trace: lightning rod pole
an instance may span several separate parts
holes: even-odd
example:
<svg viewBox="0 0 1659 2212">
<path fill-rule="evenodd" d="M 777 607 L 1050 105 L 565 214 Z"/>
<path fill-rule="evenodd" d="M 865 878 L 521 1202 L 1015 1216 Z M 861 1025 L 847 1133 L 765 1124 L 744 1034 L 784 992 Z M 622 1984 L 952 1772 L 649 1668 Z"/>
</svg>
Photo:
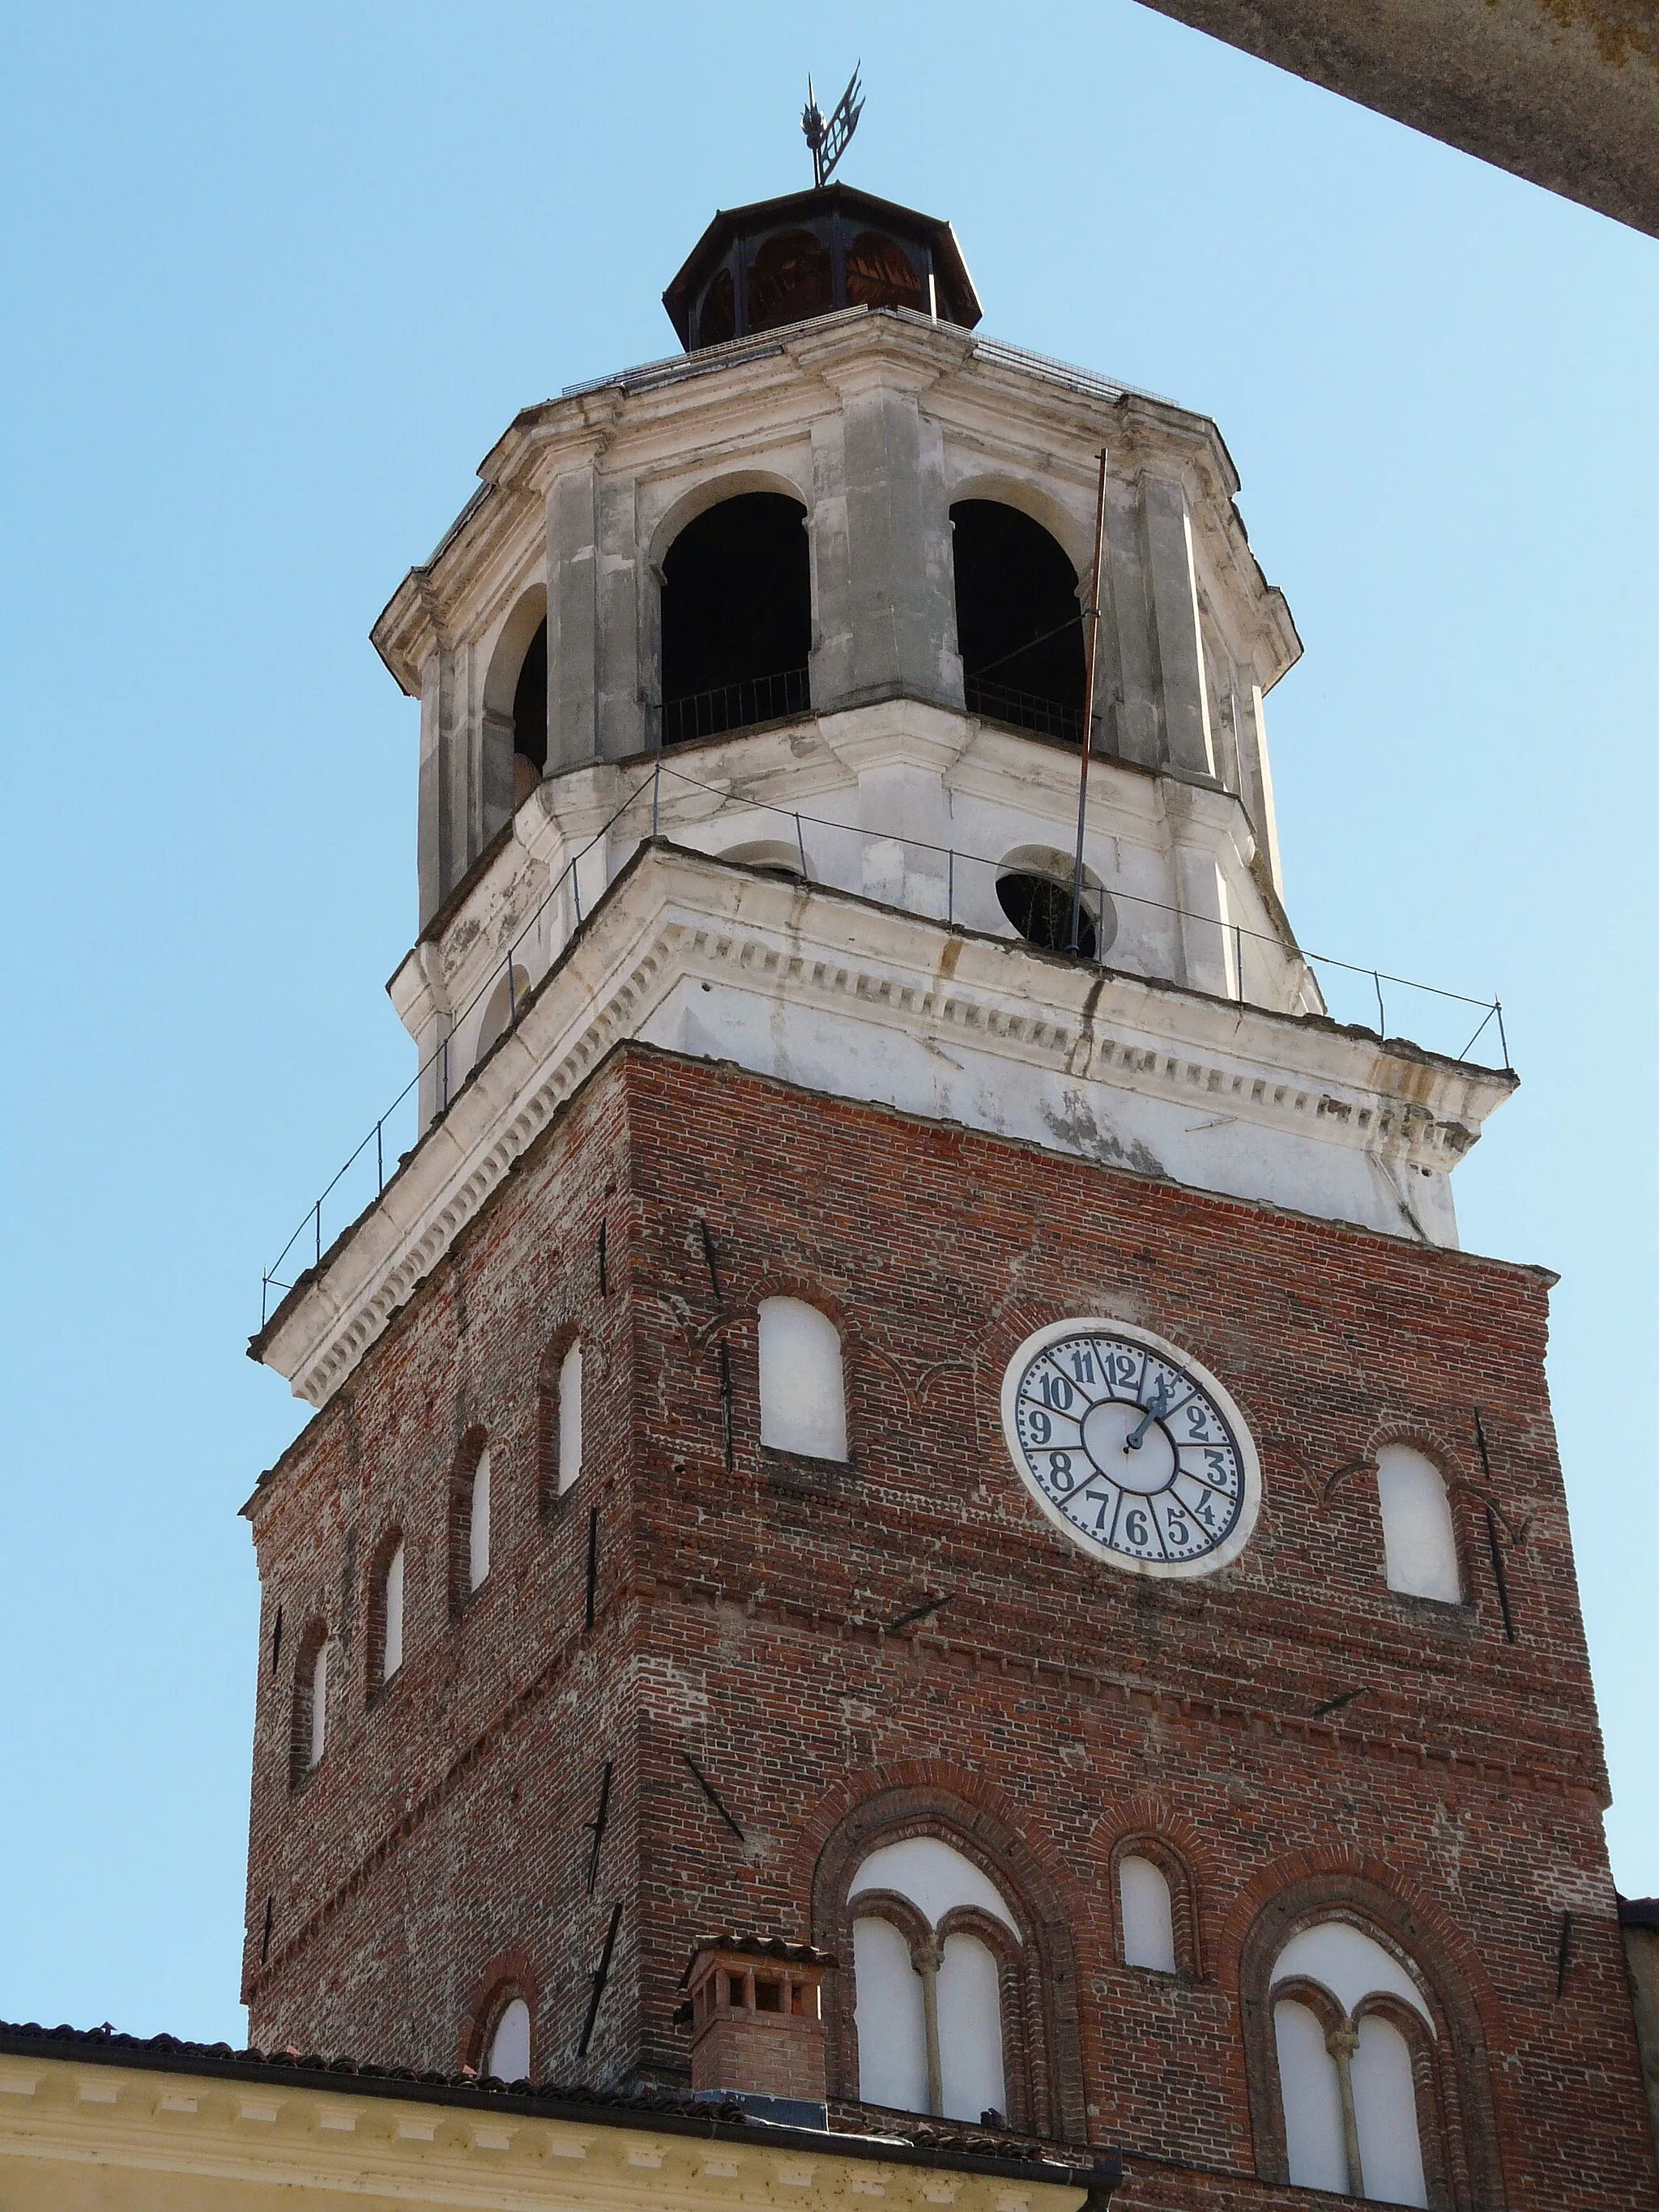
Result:
<svg viewBox="0 0 1659 2212">
<path fill-rule="evenodd" d="M 1100 450 L 1096 533 L 1090 607 L 1085 611 L 1091 617 L 1082 740 L 1075 862 L 1068 950 L 1074 957 L 1079 950 L 1084 867 L 1084 848 L 1088 779 L 1097 681 L 1108 456 L 1106 447 Z"/>
</svg>

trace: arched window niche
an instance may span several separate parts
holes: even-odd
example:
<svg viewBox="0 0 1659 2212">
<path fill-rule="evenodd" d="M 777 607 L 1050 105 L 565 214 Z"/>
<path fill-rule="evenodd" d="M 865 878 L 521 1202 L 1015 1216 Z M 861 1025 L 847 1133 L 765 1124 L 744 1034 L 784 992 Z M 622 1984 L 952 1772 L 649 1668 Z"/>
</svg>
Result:
<svg viewBox="0 0 1659 2212">
<path fill-rule="evenodd" d="M 825 1841 L 813 1879 L 815 1942 L 833 1936 L 853 1969 L 826 1990 L 830 2092 L 873 2105 L 978 2124 L 988 2115 L 1015 2129 L 1076 2142 L 1085 2139 L 1071 1937 L 1049 1882 L 1011 1824 L 938 1788 L 884 1791 L 848 1813 Z"/>
<path fill-rule="evenodd" d="M 762 1446 L 817 1460 L 842 1463 L 849 1457 L 842 1339 L 834 1321 L 819 1309 L 796 1297 L 775 1297 L 760 1301 L 757 1315 Z"/>
<path fill-rule="evenodd" d="M 494 987 L 482 1016 L 473 1065 L 480 1064 L 514 1024 L 529 994 L 531 985 L 528 971 L 516 962 L 504 970 Z"/>
<path fill-rule="evenodd" d="M 501 2005 L 488 2039 L 482 2072 L 507 2084 L 528 2079 L 531 2074 L 532 2022 L 529 2004 L 522 1996 L 512 1994 Z"/>
<path fill-rule="evenodd" d="M 1194 1883 L 1188 1865 L 1179 1851 L 1161 1835 L 1142 1831 L 1120 1838 L 1111 1854 L 1110 1874 L 1120 1956 L 1126 1966 L 1196 1978 L 1200 1972 Z"/>
<path fill-rule="evenodd" d="M 383 1536 L 376 1550 L 369 1579 L 368 1599 L 368 1693 L 371 1699 L 391 1683 L 400 1672 L 404 1661 L 405 1610 L 406 1545 L 401 1530 L 395 1529 Z"/>
<path fill-rule="evenodd" d="M 320 1764 L 325 1754 L 330 1722 L 330 1641 L 326 1624 L 319 1618 L 309 1623 L 296 1649 L 291 1712 L 289 1768 L 291 1786 L 298 1786 Z"/>
<path fill-rule="evenodd" d="M 485 673 L 483 703 L 481 780 L 484 842 L 494 836 L 544 777 L 548 762 L 548 634 L 546 589 L 538 583 L 523 592 L 499 631 Z"/>
<path fill-rule="evenodd" d="M 811 564 L 804 504 L 779 492 L 742 491 L 704 509 L 678 532 L 661 562 L 661 744 L 690 742 L 799 715 L 810 710 L 809 662 L 812 628 Z"/>
<path fill-rule="evenodd" d="M 1377 1493 L 1383 1539 L 1387 1587 L 1402 1594 L 1455 1605 L 1462 1601 L 1463 1589 L 1449 1498 L 1445 1480 L 1434 1462 L 1420 1450 L 1400 1442 L 1383 1445 L 1376 1453 Z"/>
<path fill-rule="evenodd" d="M 1249 1932 L 1241 1958 L 1241 1993 L 1258 2169 L 1261 2179 L 1385 2203 L 1468 2212 L 1500 2197 L 1483 2031 L 1463 1978 L 1454 1974 L 1425 1921 L 1380 1891 L 1352 1877 L 1311 1878 L 1265 1907 Z"/>
<path fill-rule="evenodd" d="M 543 1355 L 538 1382 L 538 1488 L 539 1508 L 544 1516 L 551 1514 L 580 1480 L 583 1464 L 583 1343 L 574 1323 L 556 1330 Z"/>
<path fill-rule="evenodd" d="M 475 1427 L 468 1431 L 457 1455 L 451 1485 L 449 1522 L 451 1610 L 460 1611 L 483 1586 L 490 1572 L 495 1500 L 491 1455 L 485 1431 Z"/>
<path fill-rule="evenodd" d="M 968 498 L 951 507 L 958 648 L 962 657 L 966 703 L 969 712 L 1043 736 L 1080 744 L 1086 690 L 1086 659 L 1078 573 L 1063 548 L 1044 526 L 1020 509 L 994 498 Z"/>
</svg>

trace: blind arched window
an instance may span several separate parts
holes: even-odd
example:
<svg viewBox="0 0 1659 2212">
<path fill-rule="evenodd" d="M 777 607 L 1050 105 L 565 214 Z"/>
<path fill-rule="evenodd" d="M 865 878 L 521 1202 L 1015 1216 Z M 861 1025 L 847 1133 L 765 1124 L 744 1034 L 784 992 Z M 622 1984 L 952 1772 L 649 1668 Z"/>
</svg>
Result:
<svg viewBox="0 0 1659 2212">
<path fill-rule="evenodd" d="M 325 1641 L 319 1644 L 311 1664 L 307 1765 L 313 1768 L 320 1762 L 326 1743 L 329 1656 L 329 1644 Z"/>
<path fill-rule="evenodd" d="M 1429 2203 L 1412 2038 L 1431 2051 L 1436 2030 L 1425 1997 L 1401 1961 L 1361 1929 L 1345 1921 L 1328 1921 L 1303 1929 L 1285 1945 L 1273 1969 L 1273 2016 L 1290 2182 L 1371 2201 L 1422 2207 Z"/>
<path fill-rule="evenodd" d="M 1377 1454 L 1377 1486 L 1384 1543 L 1386 1579 L 1390 1589 L 1456 1604 L 1463 1595 L 1447 1486 L 1439 1470 L 1425 1455 L 1403 1444 L 1384 1446 Z"/>
<path fill-rule="evenodd" d="M 1119 1861 L 1120 1898 L 1125 1963 L 1171 1973 L 1176 1971 L 1172 1894 L 1169 1880 L 1162 1869 L 1143 1856 L 1128 1854 Z"/>
<path fill-rule="evenodd" d="M 573 1486 L 580 1474 L 582 1456 L 582 1351 L 580 1340 L 572 1343 L 561 1362 L 558 1374 L 557 1493 L 561 1496 Z"/>
<path fill-rule="evenodd" d="M 848 1433 L 841 1338 L 832 1319 L 800 1298 L 779 1297 L 762 1301 L 758 1311 L 762 1445 L 817 1459 L 844 1462 L 848 1455 Z"/>
<path fill-rule="evenodd" d="M 477 1590 L 488 1576 L 490 1563 L 491 1486 L 490 1454 L 486 1447 L 479 1457 L 472 1477 L 468 1526 L 468 1589 Z"/>
<path fill-rule="evenodd" d="M 383 1683 L 395 1675 L 403 1663 L 405 1546 L 400 1539 L 393 1549 L 385 1568 L 381 1592 L 381 1631 L 380 1678 Z"/>
<path fill-rule="evenodd" d="M 988 2113 L 1006 2114 L 1008 2104 L 1001 1991 L 1002 1965 L 994 1942 L 1017 1954 L 1022 1942 L 1007 1904 L 987 1875 L 941 1838 L 921 1834 L 879 1848 L 862 1861 L 851 1884 L 860 2094 L 865 2102 L 977 2123 Z"/>
</svg>

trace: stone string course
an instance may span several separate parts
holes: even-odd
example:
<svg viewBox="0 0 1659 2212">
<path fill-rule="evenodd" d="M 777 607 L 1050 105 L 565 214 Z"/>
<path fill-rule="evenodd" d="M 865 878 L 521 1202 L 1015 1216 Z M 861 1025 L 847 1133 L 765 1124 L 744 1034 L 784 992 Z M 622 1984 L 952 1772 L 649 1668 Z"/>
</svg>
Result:
<svg viewBox="0 0 1659 2212">
<path fill-rule="evenodd" d="M 1650 2205 L 1654 2188 L 1616 1912 L 1599 1821 L 1607 1792 L 1543 1367 L 1547 1283 L 1539 1272 L 1284 1214 L 627 1044 L 605 1061 L 526 1152 L 250 1501 L 264 1591 L 245 1968 L 252 2041 L 452 2072 L 475 2045 L 498 1961 L 535 1984 L 534 2074 L 607 2087 L 685 2084 L 689 2039 L 672 2023 L 690 1942 L 712 1926 L 812 1941 L 813 1868 L 852 1809 L 881 1790 L 945 1792 L 972 1832 L 1017 1832 L 1068 1919 L 1088 2139 L 1126 2150 L 1125 2205 L 1266 2208 L 1310 2200 L 1259 2181 L 1243 2058 L 1238 1960 L 1255 1915 L 1291 1883 L 1315 1877 L 1396 1899 L 1479 2017 L 1507 2203 Z M 1257 1534 L 1235 1566 L 1198 1583 L 1152 1585 L 1085 1559 L 1028 1503 L 1002 1445 L 996 1395 L 1007 1357 L 1035 1327 L 1085 1312 L 1109 1314 L 1170 1336 L 1222 1376 L 1261 1443 L 1266 1496 Z M 845 1344 L 852 1462 L 831 1471 L 759 1445 L 755 1306 L 778 1291 L 809 1296 L 836 1317 Z M 1389 1593 L 1368 1455 L 1392 1436 L 1425 1441 L 1449 1473 L 1468 1602 L 1444 1607 Z M 1129 1828 L 1161 1833 L 1191 1871 L 1200 1974 L 1166 1978 L 1121 1964 L 1107 1866 Z M 550 1514 L 538 1506 L 539 1378 L 544 1347 L 574 1322 L 585 1344 L 584 1474 Z M 492 1572 L 453 1610 L 447 1592 L 448 1480 L 464 1437 L 483 1426 L 493 1463 Z M 407 1540 L 405 1665 L 370 1703 L 362 1570 L 394 1525 Z M 315 1620 L 335 1639 L 328 1749 L 317 1771 L 289 1787 L 293 1653 Z M 1519 1641 L 1504 1641 L 1486 1547 L 1486 1504 L 1498 1512 Z M 621 1925 L 586 2060 L 575 2054 L 605 1930 L 619 1900 Z M 584 1627 L 589 1512 L 599 1516 L 596 1622 Z M 736 1468 L 724 1467 L 720 1343 L 732 1370 Z M 592 1893 L 586 1881 L 602 1767 L 612 1783 Z M 740 1844 L 695 1784 L 687 1751 L 733 1812 Z M 1556 1999 L 1560 1912 L 1574 1913 L 1572 1966 Z M 882 1625 L 947 1591 L 947 1608 L 895 1634 Z M 1472 1448 L 1476 1405 L 1492 1446 L 1489 1487 Z M 712 1288 L 699 1221 L 713 1236 L 722 1296 Z M 1313 1708 L 1355 1687 L 1364 1694 L 1324 1719 Z"/>
</svg>

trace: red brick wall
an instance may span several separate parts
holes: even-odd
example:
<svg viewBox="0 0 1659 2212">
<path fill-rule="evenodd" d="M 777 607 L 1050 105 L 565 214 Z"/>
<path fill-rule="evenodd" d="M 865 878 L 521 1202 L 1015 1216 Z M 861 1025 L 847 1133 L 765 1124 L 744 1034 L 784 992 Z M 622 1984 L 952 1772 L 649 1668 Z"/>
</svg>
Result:
<svg viewBox="0 0 1659 2212">
<path fill-rule="evenodd" d="M 1252 1920 L 1297 1881 L 1376 1902 L 1469 2008 L 1499 2161 L 1483 2185 L 1517 2204 L 1650 2203 L 1652 2163 L 1600 1820 L 1605 1783 L 1543 1369 L 1547 1282 L 1538 1273 L 1189 1191 L 633 1047 L 615 1054 L 262 1486 L 252 1508 L 266 1595 L 250 1852 L 248 1983 L 254 2040 L 441 2067 L 459 2063 L 498 1970 L 534 1982 L 538 2073 L 685 2079 L 689 2040 L 670 2021 L 692 1938 L 726 1927 L 823 1941 L 839 1902 L 813 1890 L 857 1806 L 884 1789 L 958 1806 L 986 1854 L 1015 1852 L 1033 1941 L 1073 1980 L 1030 2030 L 1059 2119 L 1131 2154 L 1131 2202 L 1175 2202 L 1136 2152 L 1248 2177 L 1257 2166 L 1239 1979 Z M 1261 1446 L 1265 1501 L 1254 1540 L 1232 1569 L 1184 1584 L 1145 1583 L 1085 1559 L 1030 1504 L 1002 1444 L 997 1397 L 1006 1358 L 1042 1322 L 1097 1312 L 1169 1336 L 1221 1376 Z M 754 1310 L 775 1291 L 808 1296 L 843 1328 L 853 1465 L 835 1477 L 759 1447 Z M 1374 1484 L 1355 1464 L 1391 1437 L 1423 1443 L 1450 1475 L 1468 1604 L 1448 1609 L 1387 1590 Z M 1162 1835 L 1188 1869 L 1197 1973 L 1173 1979 L 1121 1966 L 1108 1869 L 1129 1832 Z M 577 1321 L 586 1345 L 584 1476 L 550 1516 L 537 1502 L 537 1379 L 544 1346 Z M 448 1478 L 460 1442 L 478 1424 L 490 1436 L 495 1523 L 489 1582 L 457 1613 L 445 1595 Z M 289 1783 L 293 1651 L 319 1613 L 337 1638 L 327 1754 L 297 1791 Z M 408 1541 L 404 1668 L 367 1705 L 366 1567 L 394 1520 Z M 1484 1416 L 1518 1641 L 1505 1642 L 1495 1594 L 1472 1410 Z M 588 2060 L 575 2052 L 605 1927 L 620 1899 L 621 1928 Z M 596 1626 L 584 1632 L 588 1510 L 601 1516 Z M 602 1766 L 614 1774 L 594 1892 L 585 1879 Z M 719 1340 L 729 1346 L 736 1468 L 725 1467 Z M 881 1625 L 945 1590 L 948 1608 L 893 1635 Z M 1556 1999 L 1561 1910 L 1574 1912 L 1572 1963 Z M 689 1752 L 744 1832 L 740 1843 L 696 1784 Z M 714 1297 L 698 1219 L 713 1231 L 723 1297 Z M 1194 2173 L 1182 2185 L 1231 2203 L 1237 2191 Z M 599 1220 L 608 1223 L 609 1294 L 598 1283 Z M 1354 1687 L 1364 1693 L 1325 1720 L 1312 1708 Z M 274 1898 L 270 1963 L 258 1963 L 266 1896 Z M 270 1632 L 280 1601 L 286 1642 L 273 1674 Z"/>
</svg>

